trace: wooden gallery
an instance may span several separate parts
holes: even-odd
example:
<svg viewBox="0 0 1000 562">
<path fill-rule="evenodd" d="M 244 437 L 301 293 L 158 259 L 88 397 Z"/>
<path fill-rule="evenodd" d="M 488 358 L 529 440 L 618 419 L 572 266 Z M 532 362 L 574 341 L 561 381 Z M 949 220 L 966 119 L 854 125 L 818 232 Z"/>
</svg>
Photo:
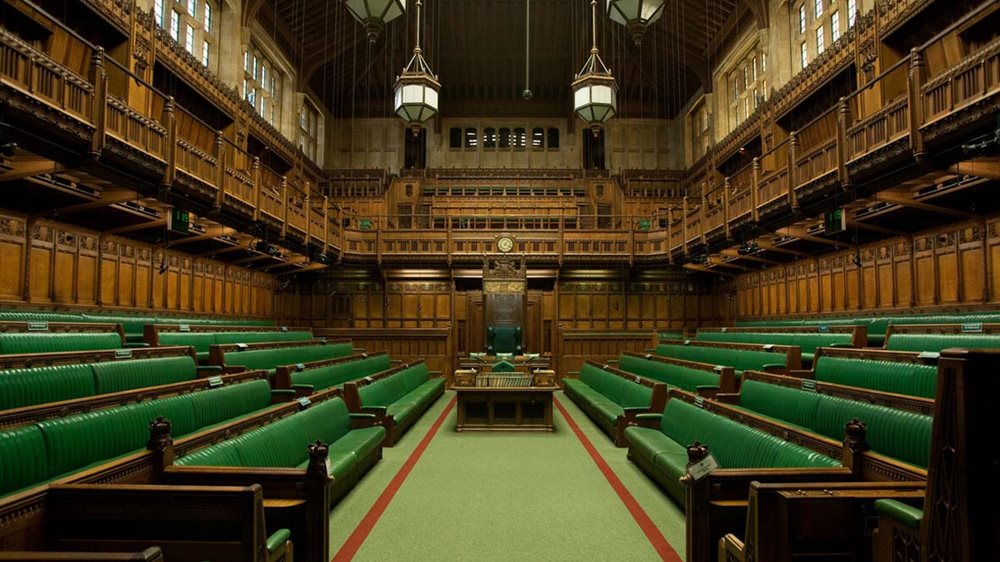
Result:
<svg viewBox="0 0 1000 562">
<path fill-rule="evenodd" d="M 336 562 L 357 561 L 1000 562 L 1000 407 L 1000 251 L 1000 0 L 0 0 L 0 562 Z"/>
</svg>

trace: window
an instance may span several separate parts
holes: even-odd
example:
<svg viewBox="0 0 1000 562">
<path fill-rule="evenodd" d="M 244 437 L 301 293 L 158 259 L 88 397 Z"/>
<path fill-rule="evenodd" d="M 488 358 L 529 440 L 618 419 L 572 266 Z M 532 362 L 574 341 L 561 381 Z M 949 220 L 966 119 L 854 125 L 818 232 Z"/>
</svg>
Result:
<svg viewBox="0 0 1000 562">
<path fill-rule="evenodd" d="M 265 121 L 274 126 L 279 126 L 281 105 L 280 100 L 282 75 L 271 60 L 261 51 L 255 45 L 251 45 L 250 52 L 244 54 L 244 94 L 247 101 Z M 247 61 L 252 61 L 247 71 Z"/>
<path fill-rule="evenodd" d="M 474 128 L 465 128 L 465 148 L 476 148 L 478 145 L 478 139 L 477 130 Z"/>
<path fill-rule="evenodd" d="M 814 16 L 817 20 L 822 16 L 823 12 L 823 4 L 824 0 L 814 0 Z"/>
<path fill-rule="evenodd" d="M 154 18 L 157 25 L 166 30 L 169 36 L 204 65 L 207 66 L 212 59 L 212 50 L 217 41 L 217 32 L 213 29 L 215 8 L 213 4 L 214 0 L 176 0 L 172 1 L 154 0 L 153 4 Z"/>
<path fill-rule="evenodd" d="M 483 143 L 483 148 L 495 149 L 497 144 L 496 139 L 497 141 L 496 128 L 487 128 L 484 130 Z"/>
<path fill-rule="evenodd" d="M 840 37 L 840 22 L 839 11 L 835 11 L 831 13 L 831 42 L 834 43 L 838 41 Z"/>
<path fill-rule="evenodd" d="M 723 106 L 724 114 L 728 117 L 726 121 L 730 131 L 750 116 L 759 106 L 762 100 L 758 94 L 765 90 L 765 77 L 763 71 L 763 54 L 758 43 L 745 53 L 738 61 L 734 61 L 731 68 L 727 69 L 728 82 L 723 88 L 730 93 L 727 99 L 727 105 Z M 694 139 L 697 147 L 704 143 L 701 137 Z M 707 120 L 707 112 L 703 117 Z"/>
<path fill-rule="evenodd" d="M 825 50 L 824 37 L 824 28 L 825 27 L 821 26 L 816 29 L 816 42 L 817 50 L 816 48 L 817 55 L 821 54 Z"/>
<path fill-rule="evenodd" d="M 856 0 L 848 0 L 848 29 L 854 26 L 856 18 L 857 7 Z"/>
<path fill-rule="evenodd" d="M 462 130 L 457 127 L 452 127 L 449 132 L 449 148 L 454 149 L 460 149 L 462 145 Z"/>
<path fill-rule="evenodd" d="M 513 145 L 515 149 L 524 149 L 527 143 L 526 132 L 524 128 L 515 128 L 513 136 Z"/>
<path fill-rule="evenodd" d="M 510 148 L 511 144 L 511 130 L 508 128 L 500 128 L 499 139 L 499 149 L 505 149 Z"/>
<path fill-rule="evenodd" d="M 807 23 L 806 18 L 806 10 L 805 3 L 799 7 L 799 20 L 798 18 L 799 32 L 800 34 L 804 34 L 806 31 L 806 27 Z"/>
<path fill-rule="evenodd" d="M 532 133 L 532 148 L 536 150 L 540 150 L 544 148 L 544 138 L 545 136 L 544 129 L 539 127 L 540 128 L 533 128 Z"/>
<path fill-rule="evenodd" d="M 807 47 L 804 41 L 800 46 L 800 58 L 801 68 L 805 69 L 808 64 L 808 56 Z"/>
<path fill-rule="evenodd" d="M 171 38 L 175 41 L 179 41 L 180 18 L 180 14 L 178 12 L 171 10 L 170 27 L 170 34 Z"/>
<path fill-rule="evenodd" d="M 559 129 L 554 127 L 547 130 L 547 147 L 550 149 L 558 149 L 560 146 L 560 134 Z"/>
<path fill-rule="evenodd" d="M 320 116 L 319 112 L 308 99 L 303 99 L 303 104 L 299 114 L 299 146 L 307 157 L 316 162 L 318 157 L 319 121 Z"/>
</svg>

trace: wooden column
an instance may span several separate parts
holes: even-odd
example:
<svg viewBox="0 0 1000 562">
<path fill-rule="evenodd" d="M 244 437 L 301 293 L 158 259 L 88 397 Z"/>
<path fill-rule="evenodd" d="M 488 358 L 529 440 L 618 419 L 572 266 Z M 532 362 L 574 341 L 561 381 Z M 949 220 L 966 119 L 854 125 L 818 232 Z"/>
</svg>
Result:
<svg viewBox="0 0 1000 562">
<path fill-rule="evenodd" d="M 90 153 L 91 157 L 96 159 L 102 154 L 106 141 L 107 80 L 107 75 L 104 60 L 105 53 L 103 48 L 99 47 L 94 51 L 91 61 L 90 74 L 89 78 L 94 87 L 91 112 L 91 118 L 94 129 L 91 144 Z"/>
<path fill-rule="evenodd" d="M 910 62 L 908 86 L 910 145 L 915 158 L 918 162 L 923 161 L 926 156 L 926 151 L 920 127 L 924 121 L 924 110 L 922 88 L 926 78 L 926 64 L 922 54 L 918 48 L 914 47 L 910 53 Z"/>
</svg>

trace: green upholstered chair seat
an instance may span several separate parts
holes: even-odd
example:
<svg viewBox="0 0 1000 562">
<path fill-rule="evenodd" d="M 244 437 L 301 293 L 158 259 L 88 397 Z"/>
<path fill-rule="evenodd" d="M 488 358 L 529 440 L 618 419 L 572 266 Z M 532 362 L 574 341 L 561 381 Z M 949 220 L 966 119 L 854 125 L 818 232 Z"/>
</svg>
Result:
<svg viewBox="0 0 1000 562">
<path fill-rule="evenodd" d="M 937 366 L 931 365 L 827 356 L 820 356 L 815 367 L 815 377 L 817 381 L 833 383 L 919 397 L 933 398 L 936 391 Z"/>
<path fill-rule="evenodd" d="M 266 381 L 257 380 L 198 392 L 48 420 L 13 430 L 0 432 L 0 494 L 7 494 L 31 485 L 47 482 L 128 455 L 144 448 L 148 438 L 148 423 L 160 416 L 172 421 L 172 435 L 177 438 L 205 428 L 202 424 L 217 423 L 245 415 L 267 406 L 270 402 L 270 387 Z M 6 467 L 4 459 L 8 462 L 23 463 L 23 467 L 13 471 Z"/>
<path fill-rule="evenodd" d="M 875 501 L 875 507 L 878 513 L 886 516 L 914 530 L 919 530 L 923 516 L 923 510 L 897 500 L 889 499 L 881 499 Z"/>
</svg>

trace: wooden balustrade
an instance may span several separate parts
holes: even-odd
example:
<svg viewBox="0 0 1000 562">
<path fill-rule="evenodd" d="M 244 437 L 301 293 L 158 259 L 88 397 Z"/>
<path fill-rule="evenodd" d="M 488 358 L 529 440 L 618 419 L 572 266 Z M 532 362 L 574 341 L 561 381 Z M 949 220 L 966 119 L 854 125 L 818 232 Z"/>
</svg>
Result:
<svg viewBox="0 0 1000 562">
<path fill-rule="evenodd" d="M 909 132 L 909 110 L 908 99 L 904 96 L 895 99 L 866 118 L 856 122 L 847 128 L 847 149 L 846 160 L 849 162 L 864 156 L 882 147 L 907 136 Z"/>
<path fill-rule="evenodd" d="M 832 137 L 809 151 L 798 156 L 795 163 L 795 170 L 797 182 L 797 187 L 818 179 L 837 170 L 837 137 Z"/>
<path fill-rule="evenodd" d="M 920 126 L 925 127 L 934 123 L 956 110 L 1000 93 L 1000 40 L 997 40 L 954 67 L 949 69 L 923 86 L 922 93 L 925 120 Z"/>
<path fill-rule="evenodd" d="M 34 96 L 40 98 L 61 110 L 87 121 L 92 118 L 94 87 L 87 80 L 75 74 L 34 49 L 15 35 L 0 28 L 0 75 L 5 83 L 19 88 Z"/>
</svg>

